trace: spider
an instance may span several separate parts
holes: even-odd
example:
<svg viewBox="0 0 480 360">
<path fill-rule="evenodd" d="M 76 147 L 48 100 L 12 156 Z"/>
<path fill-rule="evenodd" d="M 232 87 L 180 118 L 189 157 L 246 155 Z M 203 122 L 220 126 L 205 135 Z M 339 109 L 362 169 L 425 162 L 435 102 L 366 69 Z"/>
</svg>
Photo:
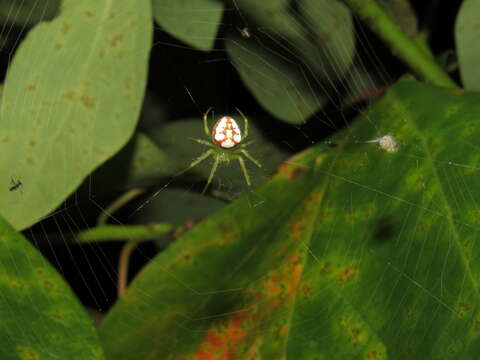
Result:
<svg viewBox="0 0 480 360">
<path fill-rule="evenodd" d="M 263 166 L 244 149 L 254 141 L 239 144 L 246 139 L 248 135 L 248 118 L 237 108 L 238 112 L 244 121 L 243 137 L 237 123 L 231 116 L 224 116 L 217 121 L 213 127 L 211 132 L 208 126 L 208 115 L 213 108 L 209 108 L 203 116 L 203 122 L 205 135 L 213 141 L 211 142 L 205 140 L 192 138 L 191 140 L 210 148 L 195 159 L 184 171 L 187 171 L 194 167 L 211 156 L 213 156 L 213 164 L 206 184 L 202 192 L 204 194 L 212 181 L 217 168 L 220 163 L 228 163 L 233 160 L 238 160 L 246 182 L 248 186 L 251 186 L 250 178 L 245 164 L 244 157 L 251 161 L 260 168 Z"/>
</svg>

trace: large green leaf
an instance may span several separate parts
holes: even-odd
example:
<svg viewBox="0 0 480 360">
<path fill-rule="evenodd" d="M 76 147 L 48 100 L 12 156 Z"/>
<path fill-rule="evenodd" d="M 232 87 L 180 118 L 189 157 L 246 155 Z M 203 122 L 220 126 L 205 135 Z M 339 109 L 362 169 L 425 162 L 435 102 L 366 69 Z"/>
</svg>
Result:
<svg viewBox="0 0 480 360">
<path fill-rule="evenodd" d="M 93 182 L 88 180 L 82 185 L 85 191 L 102 194 L 142 186 L 162 185 L 159 180 L 173 175 L 178 169 L 178 165 L 146 135 L 141 132 L 137 132 L 122 150 L 99 168 L 92 175 Z"/>
<path fill-rule="evenodd" d="M 30 32 L 17 51 L 8 72 L 2 99 L 0 126 L 0 171 L 3 175 L 0 181 L 0 211 L 15 228 L 24 228 L 36 222 L 61 203 L 83 180 L 94 169 L 117 152 L 127 141 L 133 132 L 140 109 L 145 85 L 148 57 L 151 41 L 150 0 L 84 1 L 64 0 L 60 15 L 51 22 L 39 24 Z M 10 177 L 23 183 L 23 192 L 9 191 Z"/>
<path fill-rule="evenodd" d="M 228 359 L 433 359 L 437 358 L 476 359 L 480 350 L 478 278 L 480 274 L 479 249 L 476 240 L 480 222 L 480 211 L 477 200 L 479 189 L 477 140 L 480 115 L 480 95 L 425 85 L 411 80 L 401 80 L 367 113 L 325 145 L 317 145 L 294 157 L 280 167 L 277 175 L 254 192 L 265 200 L 261 205 L 252 206 L 247 195 L 202 222 L 150 262 L 134 280 L 126 296 L 115 305 L 100 327 L 101 339 L 109 359 Z M 368 142 L 387 133 L 399 143 L 395 152 L 381 151 L 380 143 Z"/>
<path fill-rule="evenodd" d="M 215 42 L 216 36 L 223 12 L 224 5 L 222 0 L 191 0 L 187 1 L 169 0 L 152 0 L 152 6 L 153 14 L 156 21 L 163 29 L 187 44 L 201 50 L 211 50 Z"/>
<path fill-rule="evenodd" d="M 99 344 L 97 335 L 91 319 L 62 278 L 53 268 L 23 236 L 18 233 L 4 220 L 0 217 L 0 242 L 2 250 L 0 254 L 0 356 L 1 360 L 34 359 L 70 359 L 87 360 L 104 359 L 103 351 Z"/>
<path fill-rule="evenodd" d="M 480 61 L 480 43 L 478 40 L 480 36 L 480 18 L 478 15 L 480 12 L 480 0 L 464 0 L 456 19 L 455 28 L 455 38 L 457 54 L 459 63 L 460 73 L 464 87 L 470 90 L 480 90 L 480 73 L 478 70 L 478 65 Z"/>
<path fill-rule="evenodd" d="M 238 30 L 227 38 L 227 51 L 242 79 L 260 104 L 273 115 L 283 121 L 295 124 L 301 124 L 332 99 L 330 92 L 335 93 L 334 83 L 342 79 L 352 63 L 355 48 L 353 26 L 349 11 L 341 2 L 329 0 L 301 0 L 293 8 L 286 0 L 268 0 L 259 2 L 255 0 L 236 0 L 239 10 L 251 23 L 248 29 L 250 36 L 240 40 Z"/>
</svg>

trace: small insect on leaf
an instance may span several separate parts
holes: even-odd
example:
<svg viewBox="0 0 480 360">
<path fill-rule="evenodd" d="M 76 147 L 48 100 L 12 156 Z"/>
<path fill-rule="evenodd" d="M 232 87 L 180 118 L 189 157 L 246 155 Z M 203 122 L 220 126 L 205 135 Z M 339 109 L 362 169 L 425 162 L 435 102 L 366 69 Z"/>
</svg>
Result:
<svg viewBox="0 0 480 360">
<path fill-rule="evenodd" d="M 14 180 L 12 177 L 11 182 L 11 186 L 9 187 L 9 191 L 15 191 L 19 189 L 23 186 L 23 183 L 19 180 Z"/>
</svg>

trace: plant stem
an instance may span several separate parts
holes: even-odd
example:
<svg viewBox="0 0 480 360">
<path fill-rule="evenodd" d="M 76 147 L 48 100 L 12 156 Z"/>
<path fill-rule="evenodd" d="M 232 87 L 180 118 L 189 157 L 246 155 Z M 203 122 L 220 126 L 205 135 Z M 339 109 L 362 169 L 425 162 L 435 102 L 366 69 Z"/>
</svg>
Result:
<svg viewBox="0 0 480 360">
<path fill-rule="evenodd" d="M 118 265 L 118 285 L 117 292 L 118 298 L 122 298 L 124 295 L 127 289 L 129 261 L 130 256 L 137 244 L 135 243 L 126 243 L 122 248 Z"/>
<path fill-rule="evenodd" d="M 156 224 L 140 225 L 106 225 L 100 226 L 86 230 L 80 232 L 74 236 L 74 242 L 80 243 L 119 240 L 124 240 L 132 242 L 138 242 L 152 240 L 159 240 L 169 235 L 177 226 L 167 223 L 154 223 Z"/>
<path fill-rule="evenodd" d="M 133 199 L 145 192 L 145 190 L 140 188 L 135 188 L 128 191 L 122 195 L 118 198 L 111 204 L 100 214 L 98 218 L 97 225 L 103 225 L 107 223 L 109 217 L 111 217 L 115 212 Z"/>
<path fill-rule="evenodd" d="M 363 20 L 370 28 L 375 33 L 389 46 L 391 50 L 403 60 L 418 77 L 435 85 L 446 87 L 458 87 L 455 83 L 443 70 L 435 61 L 433 57 L 429 55 L 416 44 L 413 40 L 409 38 L 381 7 L 373 0 L 343 0 L 359 18 Z"/>
</svg>

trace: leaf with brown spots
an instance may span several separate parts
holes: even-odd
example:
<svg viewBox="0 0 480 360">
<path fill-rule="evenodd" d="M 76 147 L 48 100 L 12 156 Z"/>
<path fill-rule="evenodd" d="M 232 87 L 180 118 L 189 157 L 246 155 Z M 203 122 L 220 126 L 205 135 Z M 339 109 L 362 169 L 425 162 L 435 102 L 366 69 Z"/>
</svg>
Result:
<svg viewBox="0 0 480 360">
<path fill-rule="evenodd" d="M 480 249 L 477 241 L 480 222 L 477 214 L 480 189 L 478 138 L 470 131 L 471 123 L 480 121 L 480 94 L 439 88 L 409 80 L 400 80 L 367 112 L 330 140 L 339 146 L 318 144 L 293 157 L 266 183 L 199 223 L 151 261 L 135 278 L 125 296 L 111 310 L 100 327 L 100 336 L 109 358 L 123 360 L 135 358 L 190 359 L 285 359 L 289 360 L 324 359 L 439 359 L 444 358 L 476 360 L 480 349 L 479 308 Z M 394 136 L 400 145 L 396 153 L 383 152 L 372 140 L 386 134 Z M 263 202 L 252 207 L 251 196 L 262 198 Z M 292 177 L 294 166 L 305 169 L 302 173 Z"/>
<path fill-rule="evenodd" d="M 5 175 L 0 179 L 0 212 L 19 230 L 35 223 L 57 207 L 81 184 L 88 175 L 122 148 L 132 135 L 137 123 L 144 94 L 152 32 L 150 0 L 83 1 L 63 0 L 60 14 L 51 21 L 38 24 L 28 34 L 16 52 L 8 71 L 3 93 L 0 126 L 3 139 L 9 138 L 8 142 L 0 142 L 0 152 L 10 156 L 0 158 L 0 173 Z M 11 176 L 17 177 L 24 185 L 22 194 L 8 191 Z M 135 29 L 126 29 L 125 24 L 137 22 Z"/>
<path fill-rule="evenodd" d="M 0 217 L 0 294 L 0 309 L 1 313 L 0 330 L 0 360 L 17 359 L 74 359 L 97 360 L 104 359 L 103 351 L 99 343 L 97 334 L 88 315 L 71 290 L 61 277 L 55 270 L 31 244 L 20 234 L 15 231 L 4 219 Z"/>
</svg>

